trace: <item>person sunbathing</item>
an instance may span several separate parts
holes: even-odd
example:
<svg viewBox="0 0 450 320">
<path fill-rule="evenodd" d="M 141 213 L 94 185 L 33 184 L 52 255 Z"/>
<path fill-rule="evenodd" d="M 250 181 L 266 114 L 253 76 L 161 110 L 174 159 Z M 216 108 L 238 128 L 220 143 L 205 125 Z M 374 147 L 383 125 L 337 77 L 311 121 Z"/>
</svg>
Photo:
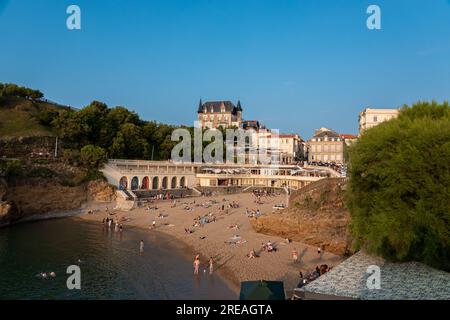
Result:
<svg viewBox="0 0 450 320">
<path fill-rule="evenodd" d="M 249 254 L 246 256 L 250 259 L 255 258 L 257 257 L 255 251 L 253 250 L 251 250 Z"/>
</svg>

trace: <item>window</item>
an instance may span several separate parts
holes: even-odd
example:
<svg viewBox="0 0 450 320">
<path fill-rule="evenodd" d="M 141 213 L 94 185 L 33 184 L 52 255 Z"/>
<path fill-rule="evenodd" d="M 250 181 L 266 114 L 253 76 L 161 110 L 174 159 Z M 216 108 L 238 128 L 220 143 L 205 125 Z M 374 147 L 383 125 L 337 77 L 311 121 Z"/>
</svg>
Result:
<svg viewBox="0 0 450 320">
<path fill-rule="evenodd" d="M 377 116 L 374 116 L 373 119 L 374 122 L 377 122 L 378 120 Z"/>
</svg>

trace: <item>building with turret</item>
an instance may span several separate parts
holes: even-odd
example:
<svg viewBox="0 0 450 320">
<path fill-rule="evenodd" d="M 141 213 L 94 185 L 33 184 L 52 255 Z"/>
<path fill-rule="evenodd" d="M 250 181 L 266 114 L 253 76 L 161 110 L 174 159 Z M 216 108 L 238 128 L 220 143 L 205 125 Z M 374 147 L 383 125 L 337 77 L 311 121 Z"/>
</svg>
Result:
<svg viewBox="0 0 450 320">
<path fill-rule="evenodd" d="M 240 128 L 242 124 L 242 112 L 243 110 L 239 100 L 235 106 L 231 101 L 209 101 L 204 103 L 200 100 L 198 108 L 198 120 L 202 128 L 218 128 L 220 127 L 224 128 L 235 127 Z"/>
</svg>

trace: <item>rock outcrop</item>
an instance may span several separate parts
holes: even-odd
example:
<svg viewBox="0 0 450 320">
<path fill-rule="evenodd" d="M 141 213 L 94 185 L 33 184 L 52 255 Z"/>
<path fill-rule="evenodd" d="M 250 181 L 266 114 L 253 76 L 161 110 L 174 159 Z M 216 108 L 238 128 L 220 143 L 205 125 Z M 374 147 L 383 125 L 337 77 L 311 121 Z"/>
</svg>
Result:
<svg viewBox="0 0 450 320">
<path fill-rule="evenodd" d="M 348 254 L 351 246 L 351 239 L 348 231 L 349 213 L 345 206 L 343 198 L 344 197 L 345 183 L 343 179 L 337 179 L 331 178 L 318 181 L 291 195 L 289 203 L 289 208 L 276 213 L 252 219 L 251 224 L 256 231 L 266 234 L 271 234 L 288 238 L 316 246 L 324 246 L 326 251 L 341 255 Z"/>
<path fill-rule="evenodd" d="M 8 187 L 4 181 L 0 185 L 0 195 L 4 196 L 0 202 L 0 225 L 7 225 L 29 216 L 44 214 L 51 212 L 71 210 L 80 208 L 85 203 L 89 201 L 102 202 L 109 202 L 115 200 L 115 189 L 102 180 L 94 181 L 79 186 L 71 187 L 62 185 L 53 181 L 43 181 L 39 182 L 31 181 L 27 184 L 21 183 L 12 185 Z"/>
<path fill-rule="evenodd" d="M 115 188 L 107 183 L 106 181 L 98 180 L 96 181 L 92 181 L 87 184 L 87 200 L 89 201 L 102 202 L 110 202 L 115 200 L 116 199 L 116 195 Z"/>
<path fill-rule="evenodd" d="M 4 201 L 4 198 L 7 192 L 7 185 L 6 181 L 2 178 L 0 178 L 0 226 L 9 224 L 12 221 L 16 220 L 20 218 L 20 213 L 17 207 L 13 201 Z"/>
</svg>

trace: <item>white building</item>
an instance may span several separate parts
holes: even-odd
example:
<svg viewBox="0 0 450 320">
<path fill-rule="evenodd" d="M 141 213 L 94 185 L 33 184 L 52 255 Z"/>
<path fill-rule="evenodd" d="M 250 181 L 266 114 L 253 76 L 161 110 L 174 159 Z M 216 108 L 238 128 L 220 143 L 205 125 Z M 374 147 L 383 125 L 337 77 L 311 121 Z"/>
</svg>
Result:
<svg viewBox="0 0 450 320">
<path fill-rule="evenodd" d="M 362 134 L 366 130 L 375 126 L 383 122 L 397 117 L 399 110 L 397 109 L 377 109 L 365 108 L 359 115 L 359 133 Z"/>
</svg>

